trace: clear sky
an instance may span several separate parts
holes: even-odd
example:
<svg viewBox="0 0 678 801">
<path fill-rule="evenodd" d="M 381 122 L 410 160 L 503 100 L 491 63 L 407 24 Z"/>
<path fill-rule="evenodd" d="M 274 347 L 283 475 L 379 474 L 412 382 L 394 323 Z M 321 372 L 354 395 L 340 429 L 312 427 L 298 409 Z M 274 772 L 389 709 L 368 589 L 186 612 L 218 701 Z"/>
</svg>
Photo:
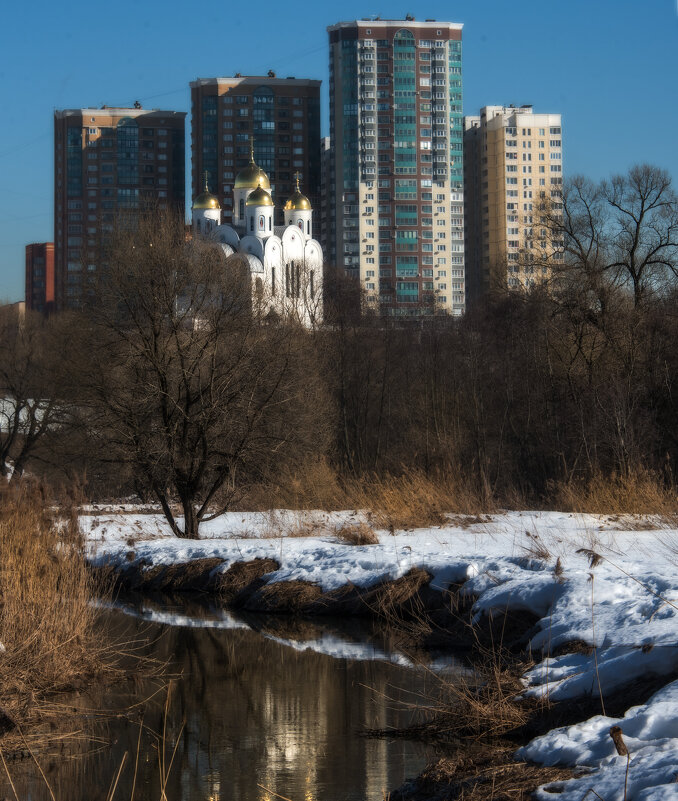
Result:
<svg viewBox="0 0 678 801">
<path fill-rule="evenodd" d="M 24 247 L 28 242 L 53 240 L 53 109 L 130 104 L 139 99 L 145 107 L 190 111 L 189 81 L 202 77 L 265 73 L 271 68 L 279 75 L 323 79 L 322 132 L 328 135 L 328 63 L 327 24 L 374 15 L 392 19 L 413 16 L 463 23 L 464 113 L 476 113 L 481 105 L 532 103 L 537 111 L 563 114 L 564 175 L 582 173 L 596 179 L 627 170 L 633 163 L 648 162 L 667 168 L 678 183 L 678 0 L 474 0 L 411 2 L 410 7 L 381 0 L 345 0 L 341 3 L 305 2 L 181 2 L 174 0 L 118 0 L 114 3 L 74 0 L 63 2 L 6 0 L 0 26 L 0 299 L 16 301 L 24 295 Z M 190 143 L 190 127 L 187 121 L 187 147 Z"/>
</svg>

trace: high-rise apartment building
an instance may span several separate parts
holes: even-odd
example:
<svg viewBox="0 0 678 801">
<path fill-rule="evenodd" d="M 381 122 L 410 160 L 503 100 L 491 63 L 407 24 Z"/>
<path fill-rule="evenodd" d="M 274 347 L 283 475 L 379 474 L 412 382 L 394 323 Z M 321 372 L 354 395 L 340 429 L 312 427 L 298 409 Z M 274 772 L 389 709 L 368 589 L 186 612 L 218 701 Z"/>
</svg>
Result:
<svg viewBox="0 0 678 801">
<path fill-rule="evenodd" d="M 25 252 L 25 308 L 45 314 L 54 311 L 55 295 L 54 242 L 34 243 L 26 245 Z"/>
<path fill-rule="evenodd" d="M 173 208 L 183 213 L 185 202 L 185 112 L 143 109 L 138 105 L 133 108 L 103 107 L 99 109 L 87 108 L 55 111 L 55 223 L 54 238 L 57 309 L 78 308 L 93 290 L 99 272 L 104 266 L 104 249 L 107 237 L 114 228 L 116 212 L 142 209 L 146 205 L 161 208 Z"/>
<path fill-rule="evenodd" d="M 192 198 L 196 197 L 205 188 L 205 173 L 209 191 L 218 197 L 222 211 L 222 223 L 233 224 L 233 192 L 236 175 L 250 162 L 252 144 L 254 161 L 268 176 L 272 195 L 282 200 L 290 196 L 295 190 L 295 174 L 299 172 L 299 183 L 314 208 L 319 208 L 321 171 L 320 104 L 320 80 L 277 78 L 271 73 L 267 76 L 240 76 L 220 78 L 199 79 L 191 83 L 192 132 L 191 137 L 192 167 Z M 278 203 L 275 224 L 283 225 L 282 204 Z"/>
<path fill-rule="evenodd" d="M 402 20 L 373 19 L 339 23 L 328 27 L 330 47 L 330 128 L 334 167 L 330 185 L 330 215 L 334 220 L 327 246 L 328 255 L 350 275 L 360 280 L 368 307 L 389 315 L 418 315 L 439 311 L 461 315 L 465 302 L 463 218 L 462 24 L 426 20 L 422 22 L 409 18 Z"/>
<path fill-rule="evenodd" d="M 562 174 L 562 135 L 561 114 L 535 114 L 531 106 L 485 106 L 478 116 L 464 117 L 464 143 L 467 301 L 471 304 L 493 290 L 529 288 L 550 278 L 550 264 L 563 258 L 559 243 L 551 240 L 546 217 L 561 208 Z"/>
<path fill-rule="evenodd" d="M 334 223 L 334 219 L 331 210 L 333 206 L 331 202 L 330 186 L 334 185 L 334 163 L 330 137 L 323 137 L 321 141 L 321 177 L 319 219 L 319 237 L 327 264 L 336 265 L 336 253 L 329 253 L 329 245 L 335 241 L 331 234 Z"/>
</svg>

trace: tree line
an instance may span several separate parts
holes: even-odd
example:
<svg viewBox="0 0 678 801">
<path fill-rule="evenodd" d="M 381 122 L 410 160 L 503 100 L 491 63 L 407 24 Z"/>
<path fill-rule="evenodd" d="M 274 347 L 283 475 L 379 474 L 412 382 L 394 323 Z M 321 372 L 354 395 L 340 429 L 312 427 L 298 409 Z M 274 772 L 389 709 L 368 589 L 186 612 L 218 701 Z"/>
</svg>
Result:
<svg viewBox="0 0 678 801">
<path fill-rule="evenodd" d="M 327 270 L 324 326 L 309 331 L 289 321 L 256 318 L 245 264 L 199 241 L 185 242 L 182 220 L 149 218 L 113 237 L 106 275 L 96 288 L 96 302 L 79 312 L 48 319 L 4 315 L 0 323 L 0 380 L 4 397 L 0 435 L 0 468 L 15 481 L 25 469 L 60 481 L 84 476 L 92 496 L 132 494 L 159 502 L 176 535 L 197 537 L 200 523 L 224 511 L 252 484 L 280 486 L 315 463 L 327 464 L 338 480 L 421 472 L 441 482 L 460 477 L 489 503 L 552 504 L 557 485 L 645 473 L 673 488 L 678 448 L 678 204 L 667 173 L 646 165 L 599 184 L 575 177 L 563 190 L 562 209 L 542 208 L 540 220 L 563 245 L 564 259 L 550 264 L 549 281 L 525 293 L 498 289 L 459 320 L 438 315 L 402 323 L 360 313 L 359 289 L 336 271 Z"/>
</svg>

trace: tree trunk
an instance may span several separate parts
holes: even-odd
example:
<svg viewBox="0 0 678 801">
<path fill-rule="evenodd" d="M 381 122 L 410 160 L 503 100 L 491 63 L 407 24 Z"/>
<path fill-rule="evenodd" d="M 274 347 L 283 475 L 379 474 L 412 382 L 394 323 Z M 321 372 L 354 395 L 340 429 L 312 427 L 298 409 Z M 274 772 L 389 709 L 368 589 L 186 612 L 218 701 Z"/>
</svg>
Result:
<svg viewBox="0 0 678 801">
<path fill-rule="evenodd" d="M 199 523 L 193 497 L 191 494 L 181 494 L 181 501 L 184 517 L 184 524 L 183 531 L 179 536 L 188 539 L 199 539 Z"/>
</svg>

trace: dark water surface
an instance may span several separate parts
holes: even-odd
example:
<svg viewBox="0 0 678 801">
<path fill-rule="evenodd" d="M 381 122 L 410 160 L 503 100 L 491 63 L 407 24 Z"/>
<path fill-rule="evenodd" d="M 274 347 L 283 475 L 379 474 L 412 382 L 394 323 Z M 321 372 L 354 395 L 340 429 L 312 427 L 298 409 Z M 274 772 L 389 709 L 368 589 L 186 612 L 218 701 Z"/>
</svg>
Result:
<svg viewBox="0 0 678 801">
<path fill-rule="evenodd" d="M 167 801 L 274 801 L 274 792 L 294 801 L 383 801 L 383 795 L 420 771 L 430 755 L 422 745 L 400 738 L 372 738 L 359 735 L 366 728 L 399 727 L 411 721 L 413 694 L 436 692 L 430 672 L 393 663 L 406 662 L 374 625 L 323 621 L 291 621 L 278 618 L 232 618 L 227 612 L 144 603 L 128 609 L 136 618 L 115 610 L 102 612 L 102 628 L 124 630 L 125 638 L 146 641 L 144 652 L 168 663 L 168 670 L 177 675 L 166 723 L 165 750 L 167 765 L 176 742 L 176 753 L 167 784 Z M 128 682 L 73 703 L 121 713 L 91 726 L 103 742 L 100 752 L 66 762 L 56 760 L 45 767 L 56 801 L 104 799 L 126 751 L 128 755 L 114 798 L 130 801 L 136 755 L 138 759 L 135 801 L 161 801 L 158 739 L 151 733 L 163 731 L 166 681 L 146 679 Z M 45 785 L 28 764 L 15 775 L 20 801 L 51 799 Z M 140 719 L 143 712 L 143 729 L 139 748 Z M 342 658 L 342 652 L 363 658 Z M 157 620 L 182 622 L 178 626 Z"/>
</svg>

